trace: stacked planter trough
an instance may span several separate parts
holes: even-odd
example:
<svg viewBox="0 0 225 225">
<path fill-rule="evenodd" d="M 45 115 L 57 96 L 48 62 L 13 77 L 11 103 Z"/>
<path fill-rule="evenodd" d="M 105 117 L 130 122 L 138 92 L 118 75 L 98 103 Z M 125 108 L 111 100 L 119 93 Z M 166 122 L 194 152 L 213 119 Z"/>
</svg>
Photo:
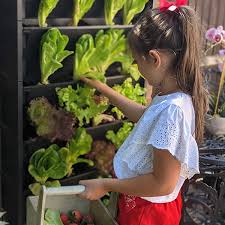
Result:
<svg viewBox="0 0 225 225">
<path fill-rule="evenodd" d="M 39 53 L 40 41 L 43 34 L 51 27 L 58 27 L 61 33 L 69 36 L 69 42 L 66 49 L 74 51 L 76 42 L 81 35 L 88 33 L 95 35 L 99 29 L 106 30 L 110 28 L 123 29 L 127 33 L 132 26 L 128 26 L 122 25 L 122 18 L 120 12 L 114 20 L 117 25 L 113 26 L 106 26 L 104 18 L 104 0 L 96 0 L 93 6 L 80 22 L 77 27 L 71 26 L 73 4 L 73 0 L 60 0 L 57 6 L 53 11 L 48 18 L 48 27 L 44 28 L 39 27 L 37 18 L 38 12 L 39 0 L 19 0 L 15 1 L 1 1 L 0 4 L 2 34 L 0 36 L 0 47 L 2 54 L 0 65 L 2 98 L 1 107 L 1 139 L 3 178 L 3 206 L 8 213 L 10 225 L 24 225 L 25 221 L 25 199 L 29 193 L 28 185 L 33 181 L 27 170 L 29 159 L 34 152 L 39 149 L 48 147 L 51 143 L 45 139 L 38 137 L 35 132 L 35 128 L 30 125 L 27 115 L 27 109 L 30 101 L 38 97 L 44 96 L 53 104 L 57 106 L 57 98 L 55 90 L 56 87 L 62 88 L 71 85 L 75 87 L 76 83 L 73 79 L 73 59 L 74 55 L 69 56 L 63 63 L 63 67 L 55 73 L 49 80 L 49 84 L 45 85 L 38 84 L 41 77 L 40 73 Z M 74 173 L 71 177 L 60 180 L 62 185 L 68 185 L 75 184 L 81 179 L 96 177 L 97 173 L 95 167 L 91 167 L 82 164 L 74 168 Z M 117 121 L 93 127 L 86 127 L 87 132 L 92 136 L 93 140 L 104 139 L 107 131 L 112 130 L 116 131 L 122 126 L 122 121 Z M 128 76 L 113 72 L 113 66 L 110 72 L 110 68 L 106 74 L 107 82 L 111 87 L 115 84 L 121 84 Z"/>
</svg>

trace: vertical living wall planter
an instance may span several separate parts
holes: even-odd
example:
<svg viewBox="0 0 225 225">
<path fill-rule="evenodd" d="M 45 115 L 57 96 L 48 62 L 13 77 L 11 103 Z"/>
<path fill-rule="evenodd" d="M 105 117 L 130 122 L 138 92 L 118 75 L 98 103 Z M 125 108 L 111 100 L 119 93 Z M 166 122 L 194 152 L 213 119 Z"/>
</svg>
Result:
<svg viewBox="0 0 225 225">
<path fill-rule="evenodd" d="M 122 18 L 120 12 L 114 20 L 117 25 L 113 26 L 105 26 L 103 0 L 96 0 L 93 6 L 76 27 L 71 26 L 72 18 L 73 0 L 60 0 L 59 3 L 47 19 L 48 27 L 44 28 L 39 28 L 37 16 L 38 12 L 39 0 L 18 0 L 16 1 L 0 1 L 0 8 L 1 18 L 0 23 L 2 30 L 0 37 L 1 60 L 0 60 L 1 90 L 2 96 L 0 117 L 1 131 L 0 141 L 2 152 L 2 176 L 3 188 L 2 192 L 3 198 L 3 207 L 8 212 L 10 225 L 25 225 L 25 199 L 29 192 L 27 187 L 33 178 L 28 174 L 27 169 L 30 156 L 38 149 L 49 146 L 50 142 L 37 136 L 34 129 L 29 123 L 26 112 L 29 102 L 35 98 L 44 96 L 53 104 L 57 104 L 57 97 L 55 91 L 56 87 L 62 88 L 71 85 L 75 88 L 76 84 L 73 80 L 73 56 L 69 56 L 63 63 L 63 68 L 59 70 L 51 77 L 49 85 L 39 85 L 40 77 L 39 52 L 40 41 L 42 36 L 49 28 L 58 27 L 61 32 L 69 37 L 68 50 L 74 51 L 76 42 L 81 35 L 88 33 L 94 35 L 101 29 L 106 30 L 110 28 L 124 29 L 125 34 L 132 26 L 128 26 L 122 25 Z M 94 140 L 100 139 L 104 139 L 106 131 L 110 129 L 117 131 L 121 126 L 122 121 L 117 121 L 107 124 L 100 125 L 96 127 L 86 127 L 87 132 L 91 135 Z M 96 169 L 79 165 L 74 177 L 65 178 L 61 180 L 61 185 L 73 184 L 77 183 L 79 179 L 96 177 Z M 118 65 L 114 65 L 108 70 L 106 76 L 108 85 L 121 84 L 128 76 L 120 73 L 115 69 Z"/>
</svg>

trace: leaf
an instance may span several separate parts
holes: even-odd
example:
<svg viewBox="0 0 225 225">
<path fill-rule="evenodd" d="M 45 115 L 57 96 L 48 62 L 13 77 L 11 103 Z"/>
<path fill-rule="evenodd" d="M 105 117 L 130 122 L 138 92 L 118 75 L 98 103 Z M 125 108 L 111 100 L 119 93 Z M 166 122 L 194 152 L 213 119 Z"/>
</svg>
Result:
<svg viewBox="0 0 225 225">
<path fill-rule="evenodd" d="M 93 120 L 93 126 L 97 126 L 102 123 L 106 123 L 115 121 L 115 118 L 113 116 L 105 114 L 101 114 L 96 116 L 95 116 Z"/>
<path fill-rule="evenodd" d="M 39 183 L 34 183 L 29 185 L 29 189 L 32 193 L 33 195 L 38 196 L 41 190 L 41 184 Z"/>
<path fill-rule="evenodd" d="M 31 157 L 29 163 L 28 170 L 31 176 L 33 176 L 35 180 L 39 183 L 44 184 L 47 180 L 49 178 L 56 179 L 60 179 L 66 176 L 67 172 L 68 174 L 67 166 L 66 162 L 61 158 L 60 152 L 60 148 L 56 144 L 52 144 L 54 145 L 50 145 L 47 149 L 42 148 L 42 149 L 36 151 Z"/>
<path fill-rule="evenodd" d="M 43 184 L 44 185 L 47 187 L 60 187 L 61 185 L 59 181 L 57 180 L 53 180 L 55 181 L 47 181 L 47 182 L 42 184 L 38 183 L 34 183 L 29 185 L 29 188 L 33 195 L 37 196 L 41 193 L 40 192 Z"/>
<path fill-rule="evenodd" d="M 51 105 L 45 97 L 40 97 L 42 98 L 38 98 L 31 101 L 27 112 L 30 119 L 36 128 L 36 132 L 38 136 L 41 136 L 51 141 L 52 142 L 56 140 L 58 140 L 67 141 L 73 137 L 74 131 L 75 119 L 73 114 L 65 111 L 61 109 L 57 110 L 54 106 Z"/>
<path fill-rule="evenodd" d="M 83 17 L 89 10 L 93 5 L 93 2 L 94 4 L 95 0 L 74 0 L 74 4 L 73 19 L 73 25 L 76 26 L 77 26 L 81 18 L 83 18 Z"/>
<path fill-rule="evenodd" d="M 81 155 L 87 154 L 91 149 L 91 147 L 92 141 L 93 141 L 91 136 L 86 132 L 85 128 L 77 128 L 74 138 L 69 141 L 67 145 L 67 148 L 73 153 L 74 157 L 74 158 L 78 158 Z"/>
<path fill-rule="evenodd" d="M 96 34 L 95 39 L 89 34 L 85 34 L 81 36 L 76 45 L 75 57 L 73 74 L 75 80 L 79 79 L 83 76 L 99 80 L 105 82 L 106 80 L 104 75 L 109 66 L 116 62 L 124 63 L 124 61 L 132 60 L 127 56 L 125 52 L 127 48 L 126 39 L 122 29 L 110 29 L 105 32 L 101 30 Z M 125 64 L 129 67 L 133 62 Z"/>
<path fill-rule="evenodd" d="M 75 162 L 74 165 L 80 163 L 85 163 L 89 165 L 90 166 L 94 166 L 94 162 L 91 160 L 86 159 L 82 158 L 78 158 Z"/>
<path fill-rule="evenodd" d="M 115 132 L 111 130 L 107 131 L 106 136 L 106 138 L 112 142 L 116 147 L 118 150 L 120 146 L 121 146 L 132 130 L 134 125 L 132 124 L 134 123 L 128 122 L 124 122 L 122 127 L 121 127 L 117 132 L 116 134 Z"/>
<path fill-rule="evenodd" d="M 127 52 L 122 59 L 122 61 L 121 59 L 123 73 L 128 74 L 130 74 L 136 82 L 141 76 L 142 78 L 142 74 L 139 72 L 138 68 L 138 65 L 137 64 L 133 64 L 134 59 L 133 58 L 128 52 Z"/>
<path fill-rule="evenodd" d="M 39 8 L 38 12 L 38 16 L 39 26 L 42 27 L 47 27 L 46 19 L 48 16 L 53 10 L 57 5 L 59 1 L 60 0 L 40 0 Z"/>
<path fill-rule="evenodd" d="M 48 84 L 48 78 L 55 72 L 59 69 L 63 67 L 63 66 L 61 62 L 67 57 L 72 54 L 73 54 L 73 51 L 70 51 L 64 50 L 66 46 L 68 43 L 69 39 L 66 35 L 62 35 L 59 30 L 59 29 L 55 28 L 51 28 L 53 29 L 48 30 L 42 37 L 40 44 L 40 57 L 41 77 L 41 83 L 44 84 Z"/>
<path fill-rule="evenodd" d="M 144 8 L 146 3 L 149 1 L 147 0 L 126 0 L 124 5 L 123 12 L 123 24 L 126 25 L 130 24 L 135 15 L 143 11 Z"/>
<path fill-rule="evenodd" d="M 58 97 L 60 106 L 62 107 L 69 112 L 73 113 L 76 118 L 78 119 L 80 128 L 81 127 L 85 124 L 89 124 L 91 119 L 100 114 L 101 114 L 107 110 L 109 106 L 108 99 L 104 98 L 100 98 L 101 100 L 97 102 L 94 100 L 98 97 L 95 94 L 95 89 L 89 88 L 88 86 L 80 87 L 78 84 L 76 90 L 69 86 L 66 88 L 56 89 L 56 90 Z"/>
<path fill-rule="evenodd" d="M 107 25 L 112 25 L 114 24 L 113 20 L 115 16 L 120 9 L 122 9 L 123 6 L 125 2 L 125 0 L 104 0 L 104 4 L 105 20 Z"/>
<path fill-rule="evenodd" d="M 114 85 L 113 88 L 114 90 L 132 100 L 143 105 L 147 104 L 146 103 L 145 92 L 146 91 L 145 88 L 141 87 L 139 83 L 133 85 L 132 80 L 131 78 L 127 78 L 121 85 Z M 115 112 L 117 116 L 118 119 L 122 119 L 124 117 L 123 114 L 118 108 L 114 107 L 112 108 L 112 112 Z"/>
<path fill-rule="evenodd" d="M 63 224 L 60 218 L 60 211 L 58 210 L 47 209 L 45 213 L 44 224 L 45 225 L 63 225 Z"/>
</svg>

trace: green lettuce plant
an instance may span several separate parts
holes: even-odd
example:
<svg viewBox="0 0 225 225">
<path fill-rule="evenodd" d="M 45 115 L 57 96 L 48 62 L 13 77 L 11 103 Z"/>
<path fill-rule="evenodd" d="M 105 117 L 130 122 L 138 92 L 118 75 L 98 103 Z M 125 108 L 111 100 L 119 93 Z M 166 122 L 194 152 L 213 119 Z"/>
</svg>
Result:
<svg viewBox="0 0 225 225">
<path fill-rule="evenodd" d="M 69 37 L 60 33 L 59 29 L 55 28 L 51 28 L 53 29 L 48 30 L 42 37 L 40 45 L 40 58 L 41 78 L 41 83 L 44 84 L 48 84 L 48 79 L 54 72 L 63 67 L 62 62 L 62 61 L 70 55 L 73 54 L 73 51 L 64 50 L 68 43 L 69 41 Z"/>
<path fill-rule="evenodd" d="M 46 27 L 49 25 L 46 22 L 46 20 L 49 15 L 57 5 L 59 1 L 60 0 L 40 0 L 39 6 L 38 15 L 39 26 L 42 27 Z"/>
<path fill-rule="evenodd" d="M 131 122 L 124 122 L 123 125 L 116 133 L 112 130 L 107 131 L 106 136 L 106 138 L 112 142 L 116 147 L 118 150 L 120 146 L 121 146 L 132 130 L 134 126 L 135 125 Z"/>
<path fill-rule="evenodd" d="M 34 126 L 36 127 L 36 132 L 38 136 L 41 136 L 51 141 L 52 142 L 56 140 L 67 141 L 71 139 L 73 137 L 74 131 L 75 120 L 73 114 L 61 109 L 57 109 L 52 105 L 51 105 L 45 97 L 38 97 L 40 98 L 33 99 L 30 103 L 29 107 L 27 111 L 29 118 Z"/>
<path fill-rule="evenodd" d="M 73 21 L 73 25 L 76 26 L 77 26 L 80 20 L 89 10 L 93 5 L 93 2 L 94 4 L 95 0 L 74 0 L 74 4 Z"/>
<path fill-rule="evenodd" d="M 107 25 L 112 25 L 114 24 L 113 20 L 115 16 L 120 9 L 122 9 L 123 6 L 125 2 L 125 0 L 104 0 L 104 6 L 105 20 Z"/>
<path fill-rule="evenodd" d="M 126 41 L 125 35 L 123 34 L 123 30 L 114 29 L 110 29 L 106 31 L 101 30 L 97 33 L 94 40 L 93 35 L 87 34 L 82 35 L 76 44 L 75 58 L 74 67 L 74 79 L 76 80 L 83 76 L 96 79 L 105 82 L 105 73 L 109 66 L 115 62 L 121 62 L 125 59 Z"/>
<path fill-rule="evenodd" d="M 58 88 L 57 87 L 56 92 L 58 96 L 59 104 L 62 107 L 67 111 L 73 113 L 76 118 L 77 118 L 79 122 L 79 126 L 83 126 L 85 124 L 89 124 L 91 119 L 92 119 L 103 113 L 108 109 L 109 105 L 108 99 L 106 97 L 94 95 L 96 90 L 87 86 L 81 87 L 78 84 L 76 89 L 74 89 L 69 85 L 68 87 L 64 88 Z"/>
<path fill-rule="evenodd" d="M 52 186 L 58 186 L 60 185 L 58 181 L 55 181 L 55 183 L 51 184 L 51 182 L 46 183 L 49 178 L 54 179 L 60 179 L 64 177 L 68 173 L 66 163 L 62 160 L 61 153 L 61 148 L 55 144 L 53 144 L 46 149 L 42 148 L 36 151 L 31 157 L 29 163 L 28 170 L 31 176 L 35 179 L 37 183 L 31 184 L 29 187 L 33 194 L 35 194 L 39 193 L 41 186 L 41 185 Z"/>
<path fill-rule="evenodd" d="M 121 85 L 117 85 L 119 84 L 113 86 L 113 89 L 121 94 L 134 101 L 143 105 L 147 104 L 146 103 L 145 92 L 145 88 L 141 87 L 139 83 L 133 85 L 132 79 L 131 78 L 127 78 Z M 117 107 L 113 107 L 112 110 L 112 112 L 116 113 L 118 119 L 122 119 L 124 116 L 124 115 Z"/>
<path fill-rule="evenodd" d="M 146 3 L 149 1 L 147 0 L 126 0 L 123 8 L 123 24 L 127 25 L 130 24 L 135 15 L 143 11 L 144 8 Z"/>
<path fill-rule="evenodd" d="M 93 161 L 79 157 L 86 154 L 91 150 L 92 138 L 89 134 L 87 134 L 85 128 L 78 128 L 73 138 L 67 143 L 66 147 L 60 147 L 55 144 L 50 145 L 47 149 L 43 148 L 36 151 L 31 157 L 29 161 L 28 171 L 33 178 L 35 179 L 36 183 L 29 185 L 29 187 L 33 194 L 37 195 L 40 190 L 42 184 L 48 187 L 56 187 L 60 186 L 60 182 L 57 180 L 67 176 L 71 175 L 72 171 L 74 165 L 80 163 L 86 163 L 93 166 Z"/>
</svg>

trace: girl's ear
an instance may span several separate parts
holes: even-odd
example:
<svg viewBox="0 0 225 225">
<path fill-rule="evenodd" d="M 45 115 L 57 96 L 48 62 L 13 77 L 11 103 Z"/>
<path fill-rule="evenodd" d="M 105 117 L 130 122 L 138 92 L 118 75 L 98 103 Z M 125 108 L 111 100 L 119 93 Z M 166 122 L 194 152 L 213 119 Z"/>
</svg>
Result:
<svg viewBox="0 0 225 225">
<path fill-rule="evenodd" d="M 157 69 L 161 64 L 162 62 L 161 57 L 158 51 L 156 50 L 150 50 L 149 53 L 149 55 L 153 62 Z"/>
</svg>

